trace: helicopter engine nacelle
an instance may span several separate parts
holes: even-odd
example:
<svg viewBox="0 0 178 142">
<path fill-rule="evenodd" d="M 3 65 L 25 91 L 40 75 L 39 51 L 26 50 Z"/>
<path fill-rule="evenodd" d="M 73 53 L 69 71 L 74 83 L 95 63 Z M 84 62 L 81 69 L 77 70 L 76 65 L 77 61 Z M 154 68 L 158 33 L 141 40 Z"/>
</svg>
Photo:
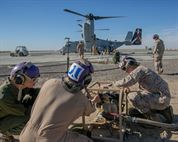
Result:
<svg viewBox="0 0 178 142">
<path fill-rule="evenodd" d="M 94 43 L 94 37 L 91 27 L 90 29 L 91 25 L 90 27 L 89 23 L 84 23 L 83 29 L 84 27 L 83 32 L 84 32 L 83 35 L 84 40 L 86 47 L 86 49 L 91 49 Z"/>
</svg>

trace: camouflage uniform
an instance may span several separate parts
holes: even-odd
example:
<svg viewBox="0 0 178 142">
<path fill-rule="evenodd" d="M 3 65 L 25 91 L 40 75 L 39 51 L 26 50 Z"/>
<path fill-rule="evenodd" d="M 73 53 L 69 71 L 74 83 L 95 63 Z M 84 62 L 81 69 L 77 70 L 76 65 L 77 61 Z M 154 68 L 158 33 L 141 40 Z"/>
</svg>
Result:
<svg viewBox="0 0 178 142">
<path fill-rule="evenodd" d="M 171 98 L 169 89 L 168 85 L 161 77 L 151 70 L 141 65 L 135 69 L 126 77 L 124 79 L 120 80 L 115 83 L 115 86 L 122 87 L 129 87 L 137 83 L 139 84 L 139 86 L 140 90 L 136 92 L 132 92 L 128 94 L 128 99 L 131 104 L 141 112 L 143 113 L 147 113 L 150 109 L 162 110 L 168 107 L 170 103 L 170 98 Z"/>
<path fill-rule="evenodd" d="M 93 142 L 89 138 L 85 136 L 78 133 L 69 131 L 68 128 L 72 123 L 75 120 L 83 114 L 88 115 L 93 112 L 95 111 L 94 105 L 92 105 L 88 98 L 83 95 L 81 91 L 74 93 L 72 93 L 66 90 L 63 86 L 63 82 L 59 79 L 50 79 L 43 85 L 34 106 L 33 107 L 30 119 L 20 136 L 20 142 Z"/>
<path fill-rule="evenodd" d="M 162 60 L 165 48 L 164 43 L 161 39 L 157 39 L 156 41 L 155 39 L 155 46 L 153 50 L 154 63 L 155 69 L 157 73 L 162 73 L 163 71 L 163 69 Z"/>
<path fill-rule="evenodd" d="M 79 43 L 77 46 L 77 50 L 81 59 L 85 58 L 84 57 L 84 43 L 82 42 L 83 43 Z"/>
<path fill-rule="evenodd" d="M 11 84 L 9 80 L 8 79 L 5 83 L 0 86 L 0 130 L 2 133 L 15 134 L 20 134 L 21 131 L 25 125 L 29 117 L 30 112 L 29 110 L 29 106 L 33 106 L 32 105 L 39 91 L 39 89 L 34 90 L 30 89 L 24 89 L 22 92 L 22 98 L 27 94 L 31 94 L 33 91 L 33 96 L 35 97 L 32 97 L 31 102 L 27 102 L 30 104 L 24 103 L 24 105 L 21 101 L 17 101 L 17 98 L 19 90 L 14 86 Z"/>
</svg>

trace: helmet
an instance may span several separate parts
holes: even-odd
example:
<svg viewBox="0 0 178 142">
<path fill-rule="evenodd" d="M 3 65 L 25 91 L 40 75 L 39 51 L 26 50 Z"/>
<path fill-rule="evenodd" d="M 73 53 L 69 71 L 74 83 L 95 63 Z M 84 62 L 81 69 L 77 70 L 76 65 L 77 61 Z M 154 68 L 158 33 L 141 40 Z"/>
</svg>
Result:
<svg viewBox="0 0 178 142">
<path fill-rule="evenodd" d="M 123 58 L 123 59 L 119 65 L 120 68 L 125 71 L 125 69 L 126 71 L 129 66 L 133 66 L 137 65 L 138 67 L 139 63 L 135 60 L 137 59 L 130 57 L 127 57 Z"/>
<path fill-rule="evenodd" d="M 159 35 L 158 34 L 154 34 L 153 37 L 153 39 L 159 39 Z"/>
<path fill-rule="evenodd" d="M 89 85 L 89 83 L 90 83 L 92 79 L 91 74 L 92 73 L 94 72 L 93 65 L 92 66 L 91 62 L 88 61 L 84 59 L 84 60 L 74 62 L 70 67 L 68 71 L 67 75 L 69 78 L 71 80 L 83 87 Z"/>
<path fill-rule="evenodd" d="M 19 80 L 21 81 L 17 81 L 18 83 L 16 84 L 22 84 L 25 80 L 24 74 L 25 75 L 30 78 L 32 78 L 30 79 L 36 78 L 40 76 L 39 69 L 39 68 L 30 62 L 23 62 L 18 64 L 11 70 L 10 77 L 10 78 L 14 78 L 14 79 L 16 83 L 16 79 L 17 77 L 17 80 L 21 79 Z"/>
</svg>

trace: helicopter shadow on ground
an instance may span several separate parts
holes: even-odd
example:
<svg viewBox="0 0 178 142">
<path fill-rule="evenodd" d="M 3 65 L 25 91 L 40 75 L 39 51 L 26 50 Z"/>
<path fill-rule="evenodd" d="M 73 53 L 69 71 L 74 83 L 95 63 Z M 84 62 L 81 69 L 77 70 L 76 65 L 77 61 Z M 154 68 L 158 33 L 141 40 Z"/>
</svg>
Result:
<svg viewBox="0 0 178 142">
<path fill-rule="evenodd" d="M 162 75 L 167 75 L 171 76 L 178 75 L 178 73 L 165 73 Z"/>
</svg>

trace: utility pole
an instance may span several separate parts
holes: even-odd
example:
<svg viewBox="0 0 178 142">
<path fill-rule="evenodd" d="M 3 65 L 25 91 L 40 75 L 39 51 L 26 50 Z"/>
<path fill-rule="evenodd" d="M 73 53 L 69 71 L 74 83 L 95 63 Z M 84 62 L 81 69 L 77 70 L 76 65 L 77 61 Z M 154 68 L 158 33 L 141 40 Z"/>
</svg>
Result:
<svg viewBox="0 0 178 142">
<path fill-rule="evenodd" d="M 69 51 L 70 43 L 69 42 L 70 38 L 69 37 L 65 37 L 65 40 L 68 40 L 66 41 L 67 43 L 67 71 L 68 73 L 69 66 L 69 62 L 70 60 L 69 55 Z"/>
</svg>

